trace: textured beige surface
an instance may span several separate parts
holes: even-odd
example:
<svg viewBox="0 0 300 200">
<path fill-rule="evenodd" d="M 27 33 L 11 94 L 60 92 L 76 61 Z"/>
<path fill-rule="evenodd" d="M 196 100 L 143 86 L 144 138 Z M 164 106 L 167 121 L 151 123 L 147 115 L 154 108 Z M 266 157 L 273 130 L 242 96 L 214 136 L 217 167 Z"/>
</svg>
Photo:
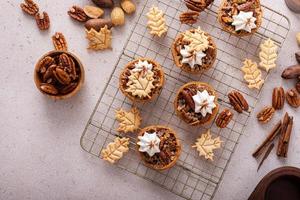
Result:
<svg viewBox="0 0 300 200">
<path fill-rule="evenodd" d="M 128 34 L 131 20 L 127 18 L 126 26 L 117 28 L 113 34 L 113 49 L 102 52 L 91 52 L 86 50 L 87 44 L 83 27 L 78 23 L 71 20 L 66 13 L 69 7 L 74 4 L 83 5 L 89 2 L 88 0 L 54 0 L 38 1 L 41 9 L 48 12 L 52 21 L 51 29 L 47 32 L 40 32 L 36 27 L 35 21 L 21 12 L 19 8 L 20 1 L 12 0 L 5 0 L 1 3 L 0 28 L 0 56 L 1 60 L 0 83 L 0 199 L 121 199 L 125 200 L 140 199 L 146 200 L 167 199 L 181 199 L 171 193 L 157 187 L 153 184 L 117 168 L 113 168 L 105 162 L 96 159 L 83 151 L 79 144 L 79 138 L 102 90 L 107 81 Z M 289 157 L 285 160 L 279 159 L 272 153 L 257 174 L 256 170 L 258 163 L 251 156 L 252 151 L 263 139 L 267 132 L 283 114 L 283 111 L 277 113 L 272 121 L 266 125 L 260 125 L 256 122 L 255 115 L 252 116 L 245 134 L 241 139 L 225 174 L 219 189 L 215 197 L 216 200 L 239 200 L 246 199 L 262 176 L 274 168 L 284 165 L 291 165 L 300 167 L 300 148 L 299 144 L 300 134 L 299 115 L 286 104 L 283 110 L 288 110 L 295 118 L 295 125 L 289 151 Z M 52 49 L 51 37 L 57 30 L 64 33 L 69 44 L 69 50 L 81 58 L 86 70 L 86 83 L 81 92 L 74 98 L 64 101 L 53 101 L 40 94 L 33 84 L 33 71 L 34 65 L 41 55 Z M 280 79 L 280 74 L 284 66 L 296 63 L 293 53 L 298 49 L 296 42 L 295 35 L 300 29 L 300 16 L 291 13 L 286 7 L 283 0 L 264 0 L 263 3 L 288 15 L 292 23 L 292 28 L 279 58 L 279 66 L 274 71 L 264 87 L 262 97 L 254 113 L 258 112 L 263 106 L 270 103 L 272 87 L 283 84 L 286 89 L 293 86 L 293 82 Z"/>
</svg>

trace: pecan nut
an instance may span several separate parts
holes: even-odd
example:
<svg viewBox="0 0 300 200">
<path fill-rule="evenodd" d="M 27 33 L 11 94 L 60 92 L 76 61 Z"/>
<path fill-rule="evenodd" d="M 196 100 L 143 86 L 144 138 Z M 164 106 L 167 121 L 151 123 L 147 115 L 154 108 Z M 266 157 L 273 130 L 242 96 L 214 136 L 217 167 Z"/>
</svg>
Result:
<svg viewBox="0 0 300 200">
<path fill-rule="evenodd" d="M 49 29 L 50 25 L 50 19 L 48 14 L 46 13 L 48 12 L 43 12 L 42 14 L 38 13 L 35 16 L 36 21 L 37 25 L 40 30 L 45 30 Z"/>
<path fill-rule="evenodd" d="M 47 56 L 41 60 L 39 64 L 39 66 L 37 70 L 39 73 L 44 74 L 51 65 L 55 63 L 53 62 L 55 62 L 53 58 L 49 56 Z"/>
<path fill-rule="evenodd" d="M 272 105 L 274 109 L 279 110 L 283 108 L 285 100 L 285 96 L 284 89 L 281 87 L 277 87 L 273 89 L 272 100 Z"/>
<path fill-rule="evenodd" d="M 298 108 L 300 105 L 300 98 L 298 92 L 297 93 L 296 89 L 292 89 L 286 92 L 286 99 L 289 105 L 295 108 Z"/>
<path fill-rule="evenodd" d="M 213 0 L 184 0 L 185 3 L 188 9 L 189 8 L 191 10 L 199 12 L 203 11 L 209 4 L 213 2 Z"/>
<path fill-rule="evenodd" d="M 54 46 L 56 50 L 63 51 L 67 51 L 68 49 L 66 40 L 63 34 L 59 32 L 56 32 L 55 35 L 52 36 L 52 41 Z"/>
<path fill-rule="evenodd" d="M 248 12 L 253 10 L 253 4 L 256 2 L 252 1 L 248 1 L 246 2 L 241 4 L 237 6 L 237 9 L 240 11 Z"/>
<path fill-rule="evenodd" d="M 183 90 L 182 93 L 182 95 L 184 99 L 187 106 L 193 110 L 195 109 L 195 105 L 194 101 L 192 97 L 193 96 L 190 90 Z"/>
<path fill-rule="evenodd" d="M 48 94 L 54 95 L 58 94 L 58 90 L 52 85 L 47 83 L 42 83 L 40 87 L 40 89 L 44 92 Z"/>
<path fill-rule="evenodd" d="M 275 110 L 272 106 L 268 106 L 264 108 L 257 114 L 257 117 L 258 121 L 263 122 L 261 123 L 266 123 L 270 121 L 274 115 L 275 111 Z"/>
<path fill-rule="evenodd" d="M 21 3 L 20 6 L 23 11 L 28 14 L 34 16 L 39 12 L 39 8 L 37 4 L 32 0 L 25 0 L 24 2 L 26 3 Z"/>
<path fill-rule="evenodd" d="M 236 91 L 231 91 L 228 95 L 230 103 L 234 108 L 237 112 L 242 113 L 243 111 L 247 111 L 249 110 L 249 106 L 248 103 L 244 97 L 240 92 Z"/>
<path fill-rule="evenodd" d="M 179 17 L 181 22 L 181 23 L 186 24 L 193 24 L 197 22 L 199 16 L 199 12 L 195 11 L 187 11 L 182 13 L 181 13 Z"/>
<path fill-rule="evenodd" d="M 72 58 L 70 58 L 66 53 L 65 55 L 64 53 L 59 56 L 59 62 L 62 67 L 63 67 L 65 71 L 69 73 L 70 77 L 72 80 L 76 79 L 77 74 L 76 73 L 76 69 L 75 64 Z"/>
<path fill-rule="evenodd" d="M 54 64 L 49 67 L 47 69 L 42 78 L 43 81 L 45 82 L 49 82 L 49 79 L 53 79 L 51 78 L 55 75 L 53 73 L 56 69 L 57 67 L 58 66 Z"/>
<path fill-rule="evenodd" d="M 60 68 L 56 68 L 54 72 L 53 70 L 53 74 L 54 76 L 58 81 L 60 83 L 63 85 L 67 85 L 70 84 L 71 80 L 71 79 L 68 73 L 64 71 L 64 70 Z"/>
<path fill-rule="evenodd" d="M 68 12 L 68 15 L 74 19 L 80 22 L 86 22 L 88 20 L 88 16 L 87 16 L 82 8 L 78 6 L 75 5 L 71 7 Z"/>
<path fill-rule="evenodd" d="M 233 117 L 233 113 L 228 109 L 224 109 L 219 115 L 216 120 L 216 124 L 219 128 L 223 128 L 227 127 L 228 123 L 229 124 Z"/>
<path fill-rule="evenodd" d="M 291 79 L 298 78 L 300 75 L 300 65 L 292 65 L 294 66 L 287 67 L 282 73 L 281 77 L 285 79 Z"/>
<path fill-rule="evenodd" d="M 73 82 L 68 85 L 62 88 L 60 91 L 61 94 L 67 94 L 74 90 L 77 86 L 79 84 L 77 82 Z"/>
</svg>

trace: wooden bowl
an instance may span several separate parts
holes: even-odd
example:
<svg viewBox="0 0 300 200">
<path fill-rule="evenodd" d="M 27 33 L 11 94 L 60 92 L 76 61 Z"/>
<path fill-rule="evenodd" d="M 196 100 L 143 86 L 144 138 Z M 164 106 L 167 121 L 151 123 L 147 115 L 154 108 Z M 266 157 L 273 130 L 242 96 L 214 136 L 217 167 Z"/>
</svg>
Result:
<svg viewBox="0 0 300 200">
<path fill-rule="evenodd" d="M 85 75 L 84 68 L 81 62 L 78 57 L 71 53 L 66 51 L 60 51 L 54 50 L 45 54 L 40 58 L 35 66 L 34 75 L 34 81 L 36 86 L 40 92 L 54 100 L 61 100 L 69 98 L 73 96 L 78 93 L 82 86 L 84 82 Z M 73 59 L 77 68 L 78 66 L 80 70 L 79 82 L 75 89 L 70 92 L 71 93 L 64 94 L 52 95 L 44 92 L 40 89 L 40 85 L 43 83 L 38 73 L 39 67 L 41 60 L 48 56 L 53 57 L 59 54 L 60 54 L 64 53 L 73 58 Z"/>
<path fill-rule="evenodd" d="M 260 181 L 251 195 L 248 200 L 299 200 L 300 198 L 300 170 L 299 168 L 291 167 L 281 167 L 270 172 Z"/>
</svg>

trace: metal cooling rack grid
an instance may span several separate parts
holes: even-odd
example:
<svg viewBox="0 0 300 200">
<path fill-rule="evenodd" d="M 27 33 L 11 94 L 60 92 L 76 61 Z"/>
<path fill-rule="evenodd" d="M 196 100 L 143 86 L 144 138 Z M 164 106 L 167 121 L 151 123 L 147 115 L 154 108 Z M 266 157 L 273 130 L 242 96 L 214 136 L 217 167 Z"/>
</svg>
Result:
<svg viewBox="0 0 300 200">
<path fill-rule="evenodd" d="M 200 80 L 209 83 L 214 86 L 219 95 L 220 111 L 226 108 L 230 108 L 227 93 L 233 89 L 241 91 L 249 102 L 251 109 L 253 109 L 259 96 L 260 91 L 249 90 L 244 82 L 242 73 L 240 69 L 242 58 L 248 57 L 257 61 L 257 54 L 259 50 L 259 45 L 264 39 L 271 37 L 281 47 L 289 30 L 289 20 L 281 14 L 264 7 L 264 18 L 262 26 L 257 34 L 249 37 L 239 38 L 222 31 L 217 21 L 216 16 L 218 1 L 200 15 L 200 22 L 193 27 L 200 26 L 212 35 L 217 44 L 218 52 L 216 63 L 212 69 L 201 75 L 190 75 L 182 71 L 174 65 L 170 49 L 172 42 L 178 33 L 187 30 L 190 26 L 182 25 L 179 21 L 179 14 L 186 9 L 183 3 L 166 0 L 147 0 L 145 4 L 130 37 L 105 89 L 100 98 L 81 138 L 81 145 L 83 149 L 93 155 L 100 157 L 101 150 L 117 136 L 123 137 L 116 130 L 118 123 L 115 119 L 115 110 L 120 108 L 130 109 L 132 104 L 121 92 L 118 88 L 119 80 L 119 75 L 125 64 L 135 58 L 142 57 L 149 57 L 163 65 L 166 76 L 166 83 L 159 97 L 154 101 L 148 104 L 138 105 L 143 118 L 142 127 L 155 124 L 162 124 L 170 126 L 178 133 L 183 145 L 182 153 L 176 165 L 172 168 L 163 172 L 155 171 L 144 166 L 136 151 L 136 134 L 125 135 L 130 138 L 130 151 L 116 164 L 121 168 L 155 183 L 186 199 L 199 199 L 203 200 L 212 198 L 222 177 L 241 134 L 246 126 L 251 113 L 235 114 L 234 118 L 226 129 L 216 128 L 215 123 L 199 128 L 190 127 L 178 118 L 174 112 L 173 103 L 177 90 L 184 84 L 192 80 Z M 195 141 L 199 134 L 207 130 L 209 127 L 214 136 L 220 136 L 224 142 L 221 149 L 215 152 L 215 161 L 210 162 L 200 158 L 195 150 L 190 147 Z M 149 34 L 145 25 L 147 20 L 145 15 L 152 5 L 156 5 L 166 13 L 166 18 L 169 29 L 165 38 L 155 38 Z"/>
</svg>

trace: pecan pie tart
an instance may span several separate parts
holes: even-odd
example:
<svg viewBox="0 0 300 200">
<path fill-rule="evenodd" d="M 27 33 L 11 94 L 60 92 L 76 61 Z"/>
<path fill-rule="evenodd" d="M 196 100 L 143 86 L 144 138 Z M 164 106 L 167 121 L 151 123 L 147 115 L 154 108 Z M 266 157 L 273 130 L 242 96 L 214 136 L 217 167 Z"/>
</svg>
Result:
<svg viewBox="0 0 300 200">
<path fill-rule="evenodd" d="M 146 166 L 156 170 L 164 170 L 174 166 L 181 153 L 181 145 L 178 138 L 176 134 L 173 130 L 168 127 L 164 126 L 154 125 L 156 126 L 149 126 L 143 129 L 139 132 L 138 137 L 137 145 L 139 153 Z"/>
<path fill-rule="evenodd" d="M 164 73 L 161 66 L 156 62 L 150 59 L 141 58 L 132 61 L 127 64 L 124 69 L 121 73 L 119 79 L 119 85 L 120 89 L 124 95 L 134 102 L 144 102 L 149 101 L 156 97 L 160 92 L 163 86 L 164 82 Z"/>
<path fill-rule="evenodd" d="M 192 126 L 203 125 L 211 122 L 215 117 L 218 112 L 219 106 L 217 102 L 217 95 L 215 91 L 209 84 L 201 82 L 189 82 L 181 87 L 177 93 L 174 103 L 175 108 L 177 115 L 187 123 Z"/>
<path fill-rule="evenodd" d="M 261 25 L 262 21 L 262 11 L 261 7 L 260 0 L 223 0 L 220 8 L 218 12 L 218 20 L 225 31 L 233 34 L 239 36 L 245 36 L 250 35 L 255 33 Z"/>
<path fill-rule="evenodd" d="M 207 33 L 203 31 L 199 28 L 195 29 L 191 29 L 178 35 L 173 43 L 172 48 L 172 53 L 175 64 L 184 71 L 190 73 L 194 74 L 201 73 L 211 68 L 214 63 L 216 59 L 217 53 L 217 49 L 215 44 L 211 36 Z"/>
</svg>

